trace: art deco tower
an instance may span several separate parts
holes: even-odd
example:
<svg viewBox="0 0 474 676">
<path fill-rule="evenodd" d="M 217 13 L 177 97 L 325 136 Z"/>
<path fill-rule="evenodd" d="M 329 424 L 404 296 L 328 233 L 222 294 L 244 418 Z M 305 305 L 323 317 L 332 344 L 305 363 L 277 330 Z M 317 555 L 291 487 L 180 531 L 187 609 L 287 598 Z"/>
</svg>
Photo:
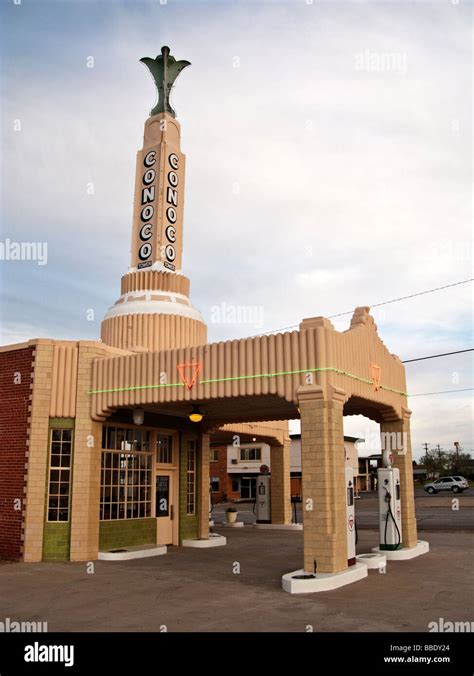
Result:
<svg viewBox="0 0 474 676">
<path fill-rule="evenodd" d="M 135 195 L 130 269 L 121 279 L 121 296 L 106 314 L 101 326 L 101 339 L 106 344 L 125 349 L 155 351 L 175 347 L 188 347 L 207 343 L 207 327 L 201 315 L 192 305 L 189 299 L 190 282 L 182 273 L 183 222 L 185 157 L 180 148 L 180 125 L 170 104 L 169 97 L 172 86 L 182 69 L 189 65 L 189 61 L 176 61 L 166 46 L 155 59 L 147 58 L 141 59 L 153 75 L 159 94 L 158 102 L 145 123 L 143 148 L 137 155 Z"/>
</svg>

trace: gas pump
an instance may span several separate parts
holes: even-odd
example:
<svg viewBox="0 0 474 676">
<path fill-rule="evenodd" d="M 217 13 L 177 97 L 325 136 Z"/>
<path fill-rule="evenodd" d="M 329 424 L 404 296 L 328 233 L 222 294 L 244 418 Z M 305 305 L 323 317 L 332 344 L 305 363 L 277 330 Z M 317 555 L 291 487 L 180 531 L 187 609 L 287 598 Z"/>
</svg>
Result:
<svg viewBox="0 0 474 676">
<path fill-rule="evenodd" d="M 261 474 L 257 477 L 256 484 L 256 523 L 271 523 L 271 478 L 268 467 L 264 465 L 260 468 Z"/>
<path fill-rule="evenodd" d="M 384 451 L 383 458 L 384 467 L 377 469 L 377 479 L 379 498 L 380 532 L 380 550 L 396 550 L 402 548 L 401 500 L 400 502 L 400 483 L 399 470 L 391 466 L 393 457 Z"/>
<path fill-rule="evenodd" d="M 347 533 L 347 546 L 348 566 L 353 566 L 356 562 L 356 530 L 355 517 L 354 494 L 354 472 L 352 467 L 346 465 L 345 470 L 346 498 Z"/>
</svg>

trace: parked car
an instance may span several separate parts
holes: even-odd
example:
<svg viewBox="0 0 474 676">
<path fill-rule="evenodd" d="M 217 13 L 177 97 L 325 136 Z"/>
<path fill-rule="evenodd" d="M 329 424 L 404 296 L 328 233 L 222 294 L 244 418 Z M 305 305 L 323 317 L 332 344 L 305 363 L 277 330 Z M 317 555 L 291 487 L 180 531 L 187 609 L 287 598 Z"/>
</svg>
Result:
<svg viewBox="0 0 474 676">
<path fill-rule="evenodd" d="M 449 476 L 438 478 L 436 481 L 428 483 L 424 485 L 424 490 L 430 494 L 434 494 L 443 491 L 450 490 L 454 493 L 460 493 L 469 488 L 468 480 L 461 476 Z"/>
</svg>

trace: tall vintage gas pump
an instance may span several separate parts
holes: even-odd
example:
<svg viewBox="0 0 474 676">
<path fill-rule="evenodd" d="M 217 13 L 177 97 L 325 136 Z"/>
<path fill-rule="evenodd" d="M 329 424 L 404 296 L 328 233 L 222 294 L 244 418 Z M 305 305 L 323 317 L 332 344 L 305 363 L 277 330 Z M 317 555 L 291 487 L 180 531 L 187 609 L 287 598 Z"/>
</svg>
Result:
<svg viewBox="0 0 474 676">
<path fill-rule="evenodd" d="M 355 517 L 354 494 L 354 471 L 352 467 L 346 465 L 345 470 L 346 498 L 347 534 L 347 546 L 348 566 L 353 566 L 356 562 L 356 530 Z"/>
<path fill-rule="evenodd" d="M 271 478 L 268 466 L 263 464 L 260 469 L 261 474 L 257 477 L 256 484 L 256 523 L 264 523 L 268 524 L 271 523 Z"/>
<path fill-rule="evenodd" d="M 379 500 L 380 536 L 380 550 L 396 550 L 402 548 L 402 535 L 401 512 L 400 489 L 400 481 L 399 470 L 391 466 L 393 459 L 392 454 L 387 451 L 383 451 L 382 456 L 383 466 L 377 470 L 377 479 Z"/>
</svg>

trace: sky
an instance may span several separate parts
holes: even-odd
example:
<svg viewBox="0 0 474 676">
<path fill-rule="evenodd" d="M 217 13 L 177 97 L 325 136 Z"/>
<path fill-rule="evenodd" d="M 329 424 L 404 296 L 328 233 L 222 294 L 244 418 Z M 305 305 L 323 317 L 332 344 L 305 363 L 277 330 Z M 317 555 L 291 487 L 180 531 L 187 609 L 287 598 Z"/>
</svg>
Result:
<svg viewBox="0 0 474 676">
<path fill-rule="evenodd" d="M 175 57 L 193 63 L 179 77 L 171 99 L 182 128 L 182 149 L 186 156 L 186 181 L 183 270 L 191 280 L 191 300 L 208 321 L 210 341 L 244 337 L 298 324 L 305 317 L 334 315 L 471 278 L 472 274 L 472 4 L 461 0 L 426 2 L 226 1 L 186 1 L 4 0 L 0 5 L 0 84 L 1 88 L 0 241 L 47 244 L 47 260 L 0 260 L 1 306 L 1 345 L 35 338 L 98 339 L 102 316 L 118 297 L 120 280 L 129 264 L 136 151 L 142 146 L 143 124 L 155 102 L 154 83 L 139 58 L 158 55 L 164 43 Z M 472 347 L 472 283 L 372 309 L 380 337 L 403 360 Z M 411 397 L 413 457 L 420 457 L 423 442 L 451 449 L 455 440 L 467 451 L 474 450 L 472 391 Z M 408 392 L 412 395 L 473 388 L 471 353 L 407 364 Z M 359 416 L 345 419 L 346 434 L 373 439 L 375 424 Z M 244 307 L 253 320 L 231 322 L 230 310 Z M 338 330 L 348 329 L 351 314 L 332 320 Z"/>
</svg>

